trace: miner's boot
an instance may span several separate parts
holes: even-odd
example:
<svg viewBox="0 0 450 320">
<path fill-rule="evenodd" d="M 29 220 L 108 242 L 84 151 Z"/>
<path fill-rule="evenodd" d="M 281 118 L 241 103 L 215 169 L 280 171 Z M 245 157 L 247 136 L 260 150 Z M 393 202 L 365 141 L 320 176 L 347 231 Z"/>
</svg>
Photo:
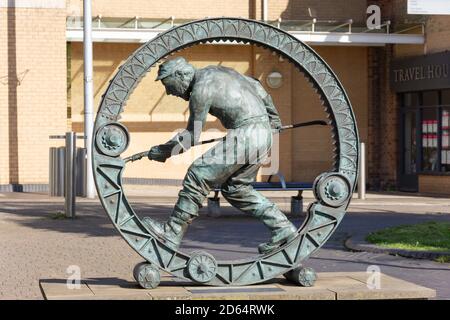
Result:
<svg viewBox="0 0 450 320">
<path fill-rule="evenodd" d="M 142 221 L 147 228 L 151 230 L 161 238 L 167 246 L 174 250 L 178 249 L 181 243 L 183 237 L 190 223 L 192 223 L 193 219 L 197 217 L 198 206 L 191 202 L 185 199 L 179 198 L 179 199 L 172 213 L 167 222 L 163 223 L 154 220 L 146 216 Z"/>
<path fill-rule="evenodd" d="M 264 254 L 268 253 L 278 248 L 294 238 L 297 232 L 297 228 L 289 221 L 283 213 L 274 206 L 273 206 L 264 211 L 264 212 L 259 218 L 271 231 L 271 238 L 269 242 L 258 245 L 258 249 L 259 253 Z"/>
</svg>

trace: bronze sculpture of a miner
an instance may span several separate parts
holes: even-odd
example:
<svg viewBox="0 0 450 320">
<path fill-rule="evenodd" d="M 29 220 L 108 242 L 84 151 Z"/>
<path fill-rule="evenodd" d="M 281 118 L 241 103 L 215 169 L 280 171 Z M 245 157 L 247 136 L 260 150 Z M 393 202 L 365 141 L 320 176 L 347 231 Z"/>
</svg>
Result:
<svg viewBox="0 0 450 320">
<path fill-rule="evenodd" d="M 218 286 L 239 286 L 260 283 L 284 275 L 290 281 L 303 286 L 312 286 L 316 277 L 313 269 L 303 267 L 302 263 L 322 246 L 336 230 L 345 215 L 357 183 L 360 160 L 359 139 L 356 121 L 348 95 L 333 71 L 315 51 L 292 35 L 271 25 L 248 19 L 226 17 L 197 20 L 167 30 L 137 49 L 116 72 L 102 98 L 95 122 L 92 167 L 99 197 L 107 215 L 123 239 L 147 261 L 137 264 L 132 274 L 142 288 L 155 288 L 160 284 L 161 270 L 183 279 L 189 279 L 198 284 Z M 331 125 L 333 146 L 333 168 L 317 176 L 312 185 L 314 198 L 306 211 L 306 221 L 293 233 L 293 227 L 272 204 L 249 187 L 272 144 L 272 131 L 279 127 L 279 118 L 269 96 L 259 83 L 226 68 L 212 67 L 196 70 L 181 58 L 161 65 L 158 76 L 167 88 L 167 92 L 176 94 L 189 101 L 191 111 L 188 129 L 177 135 L 167 143 L 127 157 L 122 157 L 130 142 L 130 133 L 124 124 L 119 121 L 131 94 L 152 67 L 171 54 L 192 46 L 230 40 L 258 46 L 280 55 L 308 78 L 324 105 L 329 121 L 314 121 L 283 126 L 281 130 L 317 125 Z M 207 112 L 215 115 L 228 129 L 225 139 L 201 140 L 198 145 L 218 141 L 217 145 L 194 162 L 188 171 L 179 199 L 169 220 L 162 224 L 148 218 L 144 220 L 137 215 L 126 196 L 122 177 L 127 164 L 147 156 L 155 160 L 162 161 L 195 145 Z M 198 209 L 212 185 L 215 191 L 221 186 L 223 194 L 238 208 L 261 219 L 273 231 L 271 240 L 259 248 L 264 253 L 253 258 L 218 262 L 209 252 L 197 251 L 187 254 L 177 251 L 188 223 L 197 216 Z"/>
<path fill-rule="evenodd" d="M 183 181 L 183 188 L 179 193 L 179 198 L 167 222 L 161 223 L 149 218 L 143 218 L 144 224 L 165 240 L 168 246 L 176 250 L 179 246 L 188 226 L 198 215 L 198 211 L 211 189 L 220 186 L 221 192 L 228 202 L 245 213 L 260 219 L 271 231 L 270 241 L 258 246 L 259 253 L 267 253 L 292 239 L 296 233 L 296 228 L 276 206 L 252 187 L 251 183 L 255 181 L 259 169 L 267 157 L 272 145 L 273 130 L 281 130 L 280 118 L 270 96 L 257 80 L 241 74 L 230 68 L 219 66 L 209 66 L 197 70 L 182 57 L 178 57 L 160 64 L 156 81 L 161 79 L 168 95 L 175 95 L 189 102 L 189 118 L 186 130 L 178 134 L 166 143 L 151 148 L 148 155 L 149 159 L 163 162 L 172 155 L 180 153 L 197 144 L 208 113 L 218 118 L 227 130 L 227 134 L 224 139 L 191 164 Z"/>
</svg>

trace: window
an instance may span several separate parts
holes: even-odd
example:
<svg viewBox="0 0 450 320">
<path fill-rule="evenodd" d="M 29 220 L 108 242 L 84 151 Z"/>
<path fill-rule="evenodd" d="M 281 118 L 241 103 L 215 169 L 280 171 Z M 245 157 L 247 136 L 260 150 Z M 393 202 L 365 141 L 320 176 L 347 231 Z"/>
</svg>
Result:
<svg viewBox="0 0 450 320">
<path fill-rule="evenodd" d="M 441 145 L 441 171 L 446 172 L 450 172 L 450 107 L 442 109 L 441 118 L 441 128 L 442 132 Z"/>
<path fill-rule="evenodd" d="M 411 173 L 417 172 L 413 167 L 417 166 L 417 171 L 423 173 L 450 173 L 450 89 L 444 90 L 437 90 L 407 93 L 403 94 L 403 113 L 405 129 L 412 134 L 410 136 L 404 135 L 404 144 L 409 144 L 404 146 L 404 172 Z M 417 134 L 419 146 L 415 146 L 414 137 Z M 418 127 L 414 129 L 415 118 L 418 117 L 417 121 Z M 421 163 L 417 163 L 415 159 Z"/>
<path fill-rule="evenodd" d="M 438 163 L 438 128 L 437 124 L 438 122 L 436 108 L 423 108 L 422 111 L 422 115 L 421 119 L 422 127 L 422 171 L 436 171 Z"/>
<path fill-rule="evenodd" d="M 420 105 L 419 100 L 419 93 L 414 92 L 412 93 L 405 93 L 404 95 L 403 102 L 405 107 L 415 107 Z"/>
</svg>

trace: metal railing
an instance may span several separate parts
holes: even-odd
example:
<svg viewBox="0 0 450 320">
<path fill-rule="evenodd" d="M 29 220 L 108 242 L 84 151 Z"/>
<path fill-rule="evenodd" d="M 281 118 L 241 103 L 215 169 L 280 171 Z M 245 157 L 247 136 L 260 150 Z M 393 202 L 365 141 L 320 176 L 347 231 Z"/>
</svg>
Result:
<svg viewBox="0 0 450 320">
<path fill-rule="evenodd" d="M 284 20 L 280 17 L 275 20 L 264 21 L 286 31 L 302 32 L 307 33 L 344 33 L 348 34 L 355 33 L 367 33 L 402 34 L 419 29 L 421 29 L 421 33 L 424 34 L 424 23 L 420 22 L 399 25 L 398 30 L 393 30 L 391 22 L 388 20 L 382 23 L 378 29 L 369 29 L 365 23 L 355 23 L 353 19 L 339 20 L 321 20 L 316 18 L 299 20 Z M 158 19 L 144 18 L 137 16 L 130 18 L 106 17 L 99 15 L 93 19 L 93 29 L 96 30 L 143 30 L 164 31 L 178 25 L 193 21 L 192 19 L 177 19 L 173 16 L 163 19 Z M 82 17 L 69 16 L 67 19 L 67 29 L 83 29 Z"/>
</svg>

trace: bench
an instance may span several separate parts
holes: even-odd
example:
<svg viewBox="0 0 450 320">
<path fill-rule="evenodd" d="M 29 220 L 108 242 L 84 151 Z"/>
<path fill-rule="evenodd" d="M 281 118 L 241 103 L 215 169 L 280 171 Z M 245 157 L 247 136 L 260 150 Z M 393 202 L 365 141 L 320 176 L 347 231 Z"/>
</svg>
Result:
<svg viewBox="0 0 450 320">
<path fill-rule="evenodd" d="M 303 211 L 303 199 L 302 194 L 304 190 L 312 190 L 313 183 L 305 182 L 286 182 L 285 178 L 281 173 L 277 173 L 277 174 L 269 176 L 267 182 L 256 182 L 252 183 L 253 189 L 260 191 L 296 191 L 299 193 L 297 195 L 291 197 L 291 215 L 301 215 Z M 214 192 L 214 196 L 208 198 L 207 206 L 208 212 L 208 216 L 214 217 L 218 217 L 221 215 L 220 210 L 220 198 L 219 196 L 220 188 L 216 188 L 212 191 Z M 277 182 L 272 182 L 273 176 L 277 176 L 280 180 Z"/>
</svg>

